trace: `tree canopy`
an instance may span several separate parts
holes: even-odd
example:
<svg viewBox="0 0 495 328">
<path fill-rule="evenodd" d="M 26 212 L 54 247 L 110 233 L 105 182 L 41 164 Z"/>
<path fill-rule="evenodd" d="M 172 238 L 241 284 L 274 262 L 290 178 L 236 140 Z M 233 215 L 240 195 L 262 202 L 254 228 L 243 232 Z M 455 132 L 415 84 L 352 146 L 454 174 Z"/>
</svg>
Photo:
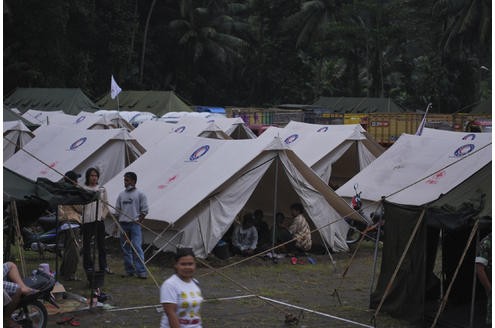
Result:
<svg viewBox="0 0 495 328">
<path fill-rule="evenodd" d="M 412 109 L 424 109 L 429 102 L 433 102 L 433 111 L 446 113 L 461 110 L 491 96 L 491 0 L 437 0 L 431 1 L 381 0 L 374 2 L 363 0 L 245 0 L 181 0 L 177 1 L 135 0 L 54 0 L 50 1 L 32 0 L 14 1 L 4 0 L 4 95 L 8 94 L 18 87 L 80 88 L 95 101 L 108 92 L 112 73 L 123 90 L 173 90 L 191 104 L 229 106 L 267 106 L 285 103 L 313 104 L 320 96 L 337 97 L 389 97 L 404 107 Z"/>
</svg>

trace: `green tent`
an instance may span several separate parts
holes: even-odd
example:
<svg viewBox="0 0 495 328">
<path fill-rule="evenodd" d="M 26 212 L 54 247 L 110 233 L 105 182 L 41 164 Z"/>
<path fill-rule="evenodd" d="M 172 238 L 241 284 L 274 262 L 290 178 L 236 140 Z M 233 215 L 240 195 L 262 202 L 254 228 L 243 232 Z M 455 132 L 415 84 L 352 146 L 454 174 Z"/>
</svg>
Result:
<svg viewBox="0 0 495 328">
<path fill-rule="evenodd" d="M 129 111 L 150 112 L 160 117 L 168 112 L 173 112 L 192 111 L 191 107 L 182 100 L 172 91 L 122 91 L 118 96 L 118 109 L 121 111 Z M 112 100 L 109 94 L 97 101 L 97 105 L 103 109 L 112 110 L 117 110 L 117 98 Z"/>
<path fill-rule="evenodd" d="M 85 95 L 80 89 L 60 88 L 17 88 L 13 93 L 4 100 L 4 105 L 8 108 L 16 108 L 23 113 L 30 109 L 45 111 L 53 111 L 60 110 L 67 114 L 76 115 L 82 111 L 93 112 L 99 110 L 98 106 Z"/>
<path fill-rule="evenodd" d="M 32 123 L 13 111 L 9 109 L 4 106 L 3 111 L 3 121 L 6 122 L 13 121 L 17 121 L 19 120 L 27 127 L 32 131 L 36 129 L 36 128 L 40 126 Z"/>
<path fill-rule="evenodd" d="M 333 112 L 344 113 L 373 113 L 377 112 L 381 113 L 396 112 L 405 112 L 406 110 L 398 105 L 392 100 L 388 98 L 354 97 L 320 97 L 312 106 L 329 109 Z"/>
</svg>

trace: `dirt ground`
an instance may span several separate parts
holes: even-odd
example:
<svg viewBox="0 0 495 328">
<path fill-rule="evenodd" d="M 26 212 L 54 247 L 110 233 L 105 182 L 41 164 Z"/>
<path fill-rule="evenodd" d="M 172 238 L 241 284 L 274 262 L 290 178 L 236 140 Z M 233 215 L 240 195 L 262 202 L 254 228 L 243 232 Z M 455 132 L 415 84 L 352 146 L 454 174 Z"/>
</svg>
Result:
<svg viewBox="0 0 495 328">
<path fill-rule="evenodd" d="M 196 277 L 200 283 L 203 295 L 206 300 L 202 307 L 202 315 L 204 327 L 349 327 L 372 326 L 371 319 L 374 312 L 368 308 L 369 294 L 373 264 L 373 245 L 369 242 L 363 242 L 344 279 L 342 273 L 349 263 L 352 253 L 341 253 L 331 254 L 336 263 L 333 265 L 328 254 L 310 254 L 317 264 L 309 264 L 307 258 L 299 258 L 305 263 L 291 264 L 290 258 L 283 258 L 276 263 L 265 257 L 259 257 L 237 264 L 243 258 L 237 257 L 221 260 L 212 256 L 203 263 L 199 263 Z M 51 315 L 49 319 L 48 327 L 61 327 L 56 322 L 65 317 L 75 316 L 83 327 L 158 327 L 162 313 L 159 303 L 159 287 L 163 281 L 173 273 L 171 258 L 162 252 L 148 264 L 154 279 L 122 278 L 123 268 L 120 251 L 116 240 L 109 240 L 109 263 L 115 274 L 105 276 L 103 291 L 111 297 L 105 304 L 105 308 L 88 309 Z M 82 269 L 78 273 L 82 281 L 61 281 L 68 293 L 89 297 L 90 291 Z M 406 322 L 396 320 L 381 312 L 376 319 L 377 327 L 413 327 Z M 26 255 L 28 267 L 37 265 L 41 261 L 52 263 L 53 259 L 41 259 Z M 286 315 L 298 318 L 298 322 L 290 324 L 285 322 Z M 215 269 L 211 269 L 206 266 L 212 265 Z M 66 301 L 60 298 L 61 303 Z"/>
</svg>

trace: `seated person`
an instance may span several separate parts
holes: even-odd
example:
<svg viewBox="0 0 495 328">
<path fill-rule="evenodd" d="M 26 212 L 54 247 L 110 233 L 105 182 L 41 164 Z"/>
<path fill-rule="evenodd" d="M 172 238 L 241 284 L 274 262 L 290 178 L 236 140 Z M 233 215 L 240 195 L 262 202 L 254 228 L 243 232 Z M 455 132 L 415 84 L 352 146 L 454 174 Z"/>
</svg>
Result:
<svg viewBox="0 0 495 328">
<path fill-rule="evenodd" d="M 258 233 L 258 247 L 262 250 L 267 249 L 270 245 L 271 247 L 272 238 L 268 224 L 264 221 L 264 214 L 262 210 L 258 209 L 254 211 L 254 225 Z"/>
<path fill-rule="evenodd" d="M 289 221 L 288 220 L 283 213 L 277 211 L 275 220 L 276 224 L 275 229 L 275 246 L 286 243 L 292 239 L 292 235 L 288 229 L 289 225 Z M 275 250 L 279 253 L 282 253 L 287 252 L 287 245 L 285 245 L 280 247 Z"/>
<path fill-rule="evenodd" d="M 248 213 L 244 215 L 242 224 L 237 224 L 234 228 L 232 236 L 232 250 L 234 254 L 239 254 L 245 256 L 252 255 L 257 247 L 258 239 L 258 233 L 254 225 L 254 219 L 252 213 Z"/>
<path fill-rule="evenodd" d="M 3 275 L 4 297 L 3 301 L 4 309 L 4 327 L 21 327 L 12 320 L 11 316 L 14 311 L 18 305 L 22 295 L 28 295 L 37 291 L 26 286 L 22 279 L 17 267 L 13 262 L 7 262 L 3 264 Z"/>
<path fill-rule="evenodd" d="M 291 212 L 293 219 L 288 229 L 292 236 L 292 238 L 297 238 L 294 242 L 290 244 L 290 251 L 297 253 L 304 253 L 310 250 L 312 246 L 311 231 L 308 223 L 303 215 L 304 209 L 301 203 L 296 203 L 291 205 Z"/>
</svg>

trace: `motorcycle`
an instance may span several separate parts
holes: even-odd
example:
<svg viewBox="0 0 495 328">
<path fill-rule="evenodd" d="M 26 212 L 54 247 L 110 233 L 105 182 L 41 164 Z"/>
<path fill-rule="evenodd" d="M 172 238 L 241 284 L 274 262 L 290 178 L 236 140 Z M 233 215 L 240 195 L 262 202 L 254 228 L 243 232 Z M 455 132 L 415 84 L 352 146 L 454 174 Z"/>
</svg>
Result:
<svg viewBox="0 0 495 328">
<path fill-rule="evenodd" d="M 346 243 L 350 245 L 354 244 L 359 241 L 364 234 L 364 239 L 367 240 L 376 241 L 378 233 L 378 228 L 380 228 L 380 235 L 379 239 L 383 241 L 384 232 L 383 207 L 380 208 L 370 214 L 370 217 L 372 224 L 365 222 L 348 219 L 345 220 L 349 224 L 349 228 L 346 239 Z M 361 192 L 357 192 L 357 185 L 354 186 L 355 191 L 355 195 L 352 199 L 351 202 L 353 209 L 359 213 L 364 217 L 364 213 L 362 209 Z"/>
<path fill-rule="evenodd" d="M 45 306 L 42 301 L 48 302 L 57 308 L 59 307 L 51 293 L 55 285 L 55 278 L 51 275 L 40 270 L 34 270 L 31 276 L 23 279 L 24 283 L 29 287 L 38 290 L 38 292 L 28 295 L 22 297 L 16 309 L 11 316 L 12 320 L 24 328 L 44 328 L 47 326 L 48 318 L 48 314 Z"/>
<path fill-rule="evenodd" d="M 64 239 L 56 235 L 66 230 L 71 229 L 75 231 L 75 235 L 79 235 L 78 232 L 80 225 L 75 223 L 69 223 L 65 222 L 61 224 L 59 222 L 57 228 L 57 221 L 54 213 L 52 215 L 40 217 L 34 226 L 22 228 L 22 234 L 24 242 L 24 246 L 25 250 L 31 250 L 39 252 L 41 256 L 44 251 L 57 252 L 57 256 L 64 247 Z"/>
</svg>

